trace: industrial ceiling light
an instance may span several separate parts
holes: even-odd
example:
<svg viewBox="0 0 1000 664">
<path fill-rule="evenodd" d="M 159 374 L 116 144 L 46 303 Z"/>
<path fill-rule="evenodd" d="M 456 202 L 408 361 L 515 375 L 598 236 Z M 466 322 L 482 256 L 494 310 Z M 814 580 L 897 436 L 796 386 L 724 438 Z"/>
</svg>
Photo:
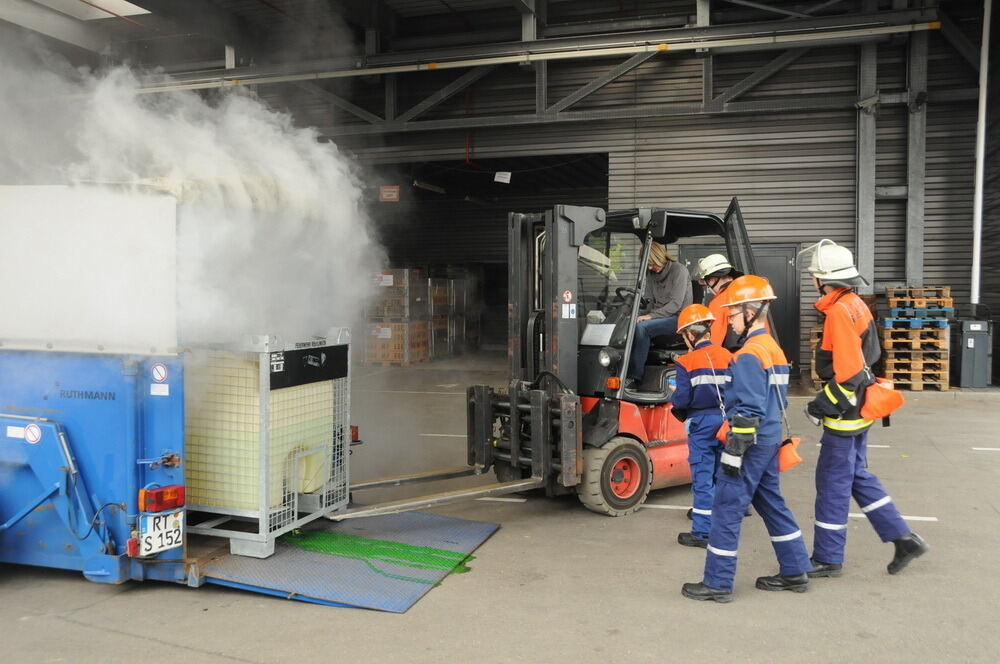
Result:
<svg viewBox="0 0 1000 664">
<path fill-rule="evenodd" d="M 412 187 L 423 189 L 444 195 L 448 192 L 442 187 L 414 179 L 412 183 Z"/>
</svg>

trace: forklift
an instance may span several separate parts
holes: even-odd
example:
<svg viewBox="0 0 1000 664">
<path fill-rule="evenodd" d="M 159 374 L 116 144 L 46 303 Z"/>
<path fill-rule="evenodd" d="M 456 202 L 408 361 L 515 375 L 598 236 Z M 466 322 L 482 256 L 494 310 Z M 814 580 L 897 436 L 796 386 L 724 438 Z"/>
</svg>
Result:
<svg viewBox="0 0 1000 664">
<path fill-rule="evenodd" d="M 638 510 L 651 490 L 690 482 L 687 439 L 683 424 L 671 415 L 671 399 L 675 383 L 674 358 L 687 351 L 679 335 L 655 338 L 641 384 L 626 386 L 625 377 L 647 274 L 646 264 L 653 241 L 670 245 L 687 240 L 715 244 L 739 271 L 756 271 L 738 201 L 734 196 L 724 216 L 698 211 L 652 208 L 607 212 L 601 208 L 561 205 L 540 213 L 509 213 L 509 247 L 508 358 L 510 379 L 505 390 L 478 384 L 467 389 L 468 466 L 360 482 L 351 486 L 352 493 L 362 490 L 494 472 L 498 483 L 333 512 L 327 518 L 337 520 L 423 508 L 469 499 L 543 488 L 548 496 L 575 493 L 586 508 L 601 514 L 618 517 Z"/>
</svg>

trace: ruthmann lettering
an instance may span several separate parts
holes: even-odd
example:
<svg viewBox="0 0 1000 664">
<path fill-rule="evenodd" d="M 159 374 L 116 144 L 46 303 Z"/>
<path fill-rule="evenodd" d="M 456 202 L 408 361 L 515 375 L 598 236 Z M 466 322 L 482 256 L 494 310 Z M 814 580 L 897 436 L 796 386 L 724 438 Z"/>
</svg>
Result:
<svg viewBox="0 0 1000 664">
<path fill-rule="evenodd" d="M 73 399 L 99 400 L 110 401 L 116 400 L 116 393 L 112 392 L 80 390 L 60 390 L 60 398 Z"/>
</svg>

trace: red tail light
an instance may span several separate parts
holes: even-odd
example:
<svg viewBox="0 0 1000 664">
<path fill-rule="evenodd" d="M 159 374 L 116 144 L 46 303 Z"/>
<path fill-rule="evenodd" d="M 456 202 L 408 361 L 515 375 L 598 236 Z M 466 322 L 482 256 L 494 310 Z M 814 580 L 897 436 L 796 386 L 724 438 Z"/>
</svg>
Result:
<svg viewBox="0 0 1000 664">
<path fill-rule="evenodd" d="M 138 543 L 138 539 L 132 538 L 127 541 L 127 555 L 130 557 L 137 557 L 139 549 Z"/>
<path fill-rule="evenodd" d="M 145 512 L 158 512 L 183 506 L 185 502 L 185 487 L 182 485 L 170 485 L 151 489 L 143 489 L 139 491 L 138 504 L 139 502 L 139 510 Z"/>
</svg>

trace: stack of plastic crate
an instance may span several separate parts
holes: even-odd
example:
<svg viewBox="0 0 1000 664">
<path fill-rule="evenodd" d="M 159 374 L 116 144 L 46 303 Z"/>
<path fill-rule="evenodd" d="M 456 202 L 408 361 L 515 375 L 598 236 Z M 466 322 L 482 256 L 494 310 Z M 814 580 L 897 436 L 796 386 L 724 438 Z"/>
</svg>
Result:
<svg viewBox="0 0 1000 664">
<path fill-rule="evenodd" d="M 366 364 L 381 364 L 405 366 L 426 361 L 429 357 L 428 281 L 422 270 L 414 269 L 387 269 L 375 275 L 376 293 L 368 304 L 368 325 L 365 347 Z"/>
<path fill-rule="evenodd" d="M 949 386 L 949 319 L 955 314 L 949 286 L 913 286 L 909 287 L 886 287 L 886 296 L 890 315 L 879 320 L 883 354 L 883 376 L 894 381 L 897 387 L 917 391 L 928 389 L 947 390 Z"/>
</svg>

